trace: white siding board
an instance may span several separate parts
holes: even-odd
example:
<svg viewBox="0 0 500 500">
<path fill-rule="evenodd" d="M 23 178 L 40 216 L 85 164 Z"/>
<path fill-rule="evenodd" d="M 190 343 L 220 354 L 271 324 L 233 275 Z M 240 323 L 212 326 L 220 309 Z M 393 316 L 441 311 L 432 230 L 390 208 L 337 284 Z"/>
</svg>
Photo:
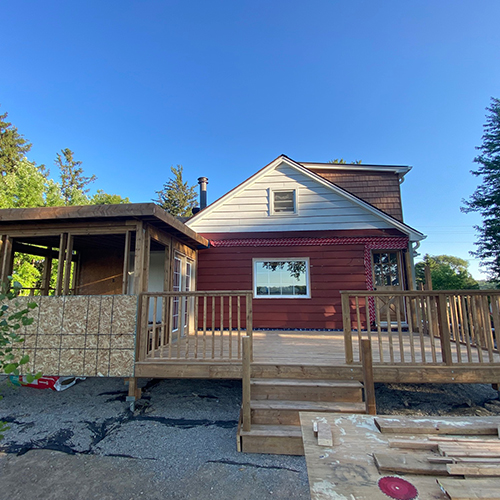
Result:
<svg viewBox="0 0 500 500">
<path fill-rule="evenodd" d="M 220 233 L 229 232 L 289 231 L 316 230 L 371 229 L 383 229 L 393 227 L 389 222 L 302 173 L 285 164 L 281 165 L 256 181 L 243 191 L 230 198 L 203 218 L 188 225 L 193 229 L 201 233 L 216 232 Z M 298 204 L 298 215 L 269 215 L 269 194 L 273 189 L 296 189 Z"/>
</svg>

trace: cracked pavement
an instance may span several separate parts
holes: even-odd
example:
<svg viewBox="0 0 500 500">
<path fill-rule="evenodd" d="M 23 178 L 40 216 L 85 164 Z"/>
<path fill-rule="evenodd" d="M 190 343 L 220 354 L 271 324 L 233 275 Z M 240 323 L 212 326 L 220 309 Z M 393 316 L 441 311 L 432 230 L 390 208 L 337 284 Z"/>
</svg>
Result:
<svg viewBox="0 0 500 500">
<path fill-rule="evenodd" d="M 122 379 L 89 378 L 62 392 L 11 386 L 0 381 L 0 393 L 5 397 L 0 403 L 0 419 L 8 422 L 11 428 L 0 443 L 0 500 L 30 497 L 34 499 L 130 499 L 138 497 L 156 499 L 263 499 L 268 498 L 309 499 L 309 491 L 304 457 L 248 454 L 236 453 L 236 432 L 241 396 L 240 381 L 212 380 L 143 380 L 143 396 L 131 413 L 125 400 L 128 391 Z"/>
</svg>

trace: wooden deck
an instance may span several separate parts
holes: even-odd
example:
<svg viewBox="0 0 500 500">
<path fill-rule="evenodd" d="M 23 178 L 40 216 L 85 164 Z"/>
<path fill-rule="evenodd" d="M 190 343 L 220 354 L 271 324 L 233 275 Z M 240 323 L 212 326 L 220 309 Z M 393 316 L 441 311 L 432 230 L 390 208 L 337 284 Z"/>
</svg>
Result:
<svg viewBox="0 0 500 500">
<path fill-rule="evenodd" d="M 469 348 L 471 362 L 467 357 L 467 346 L 461 346 L 453 354 L 453 364 L 447 365 L 443 363 L 439 338 L 424 337 L 406 332 L 401 336 L 384 332 L 372 337 L 374 372 L 376 381 L 385 382 L 500 382 L 500 354 L 495 351 L 491 361 L 487 349 Z M 253 372 L 269 376 L 308 378 L 318 377 L 362 380 L 358 340 L 353 341 L 354 364 L 345 364 L 344 335 L 342 331 L 253 331 Z M 183 337 L 172 345 L 155 351 L 155 356 L 136 364 L 136 376 L 215 378 L 241 378 L 241 344 L 236 331 L 231 333 L 216 331 L 204 337 L 192 335 Z M 457 354 L 460 350 L 463 354 L 459 363 Z M 480 363 L 480 357 L 489 364 Z M 367 337 L 366 332 L 362 332 L 363 339 Z"/>
</svg>

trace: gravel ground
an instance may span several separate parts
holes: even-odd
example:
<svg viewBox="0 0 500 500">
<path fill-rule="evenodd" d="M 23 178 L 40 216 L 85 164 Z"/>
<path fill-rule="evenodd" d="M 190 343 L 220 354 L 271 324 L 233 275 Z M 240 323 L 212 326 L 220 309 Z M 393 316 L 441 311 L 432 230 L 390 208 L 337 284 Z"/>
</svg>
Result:
<svg viewBox="0 0 500 500">
<path fill-rule="evenodd" d="M 309 498 L 305 458 L 271 455 L 241 454 L 236 452 L 236 430 L 241 398 L 241 385 L 239 381 L 194 380 L 151 380 L 143 382 L 143 396 L 134 413 L 130 412 L 125 401 L 127 390 L 122 379 L 95 378 L 83 381 L 63 392 L 14 387 L 0 381 L 0 392 L 5 397 L 0 403 L 0 420 L 8 421 L 11 427 L 0 446 L 0 500 L 30 497 L 34 499 L 130 499 L 140 497 L 150 499 L 285 499 L 296 500 Z M 486 385 L 423 385 L 379 384 L 376 388 L 378 414 L 437 415 L 500 415 L 498 393 Z"/>
</svg>

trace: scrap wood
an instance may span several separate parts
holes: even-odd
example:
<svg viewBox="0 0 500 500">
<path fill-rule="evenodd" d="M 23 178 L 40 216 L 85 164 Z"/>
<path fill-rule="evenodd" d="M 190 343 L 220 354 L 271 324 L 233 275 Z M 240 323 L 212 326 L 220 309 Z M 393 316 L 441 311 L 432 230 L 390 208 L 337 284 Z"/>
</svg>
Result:
<svg viewBox="0 0 500 500">
<path fill-rule="evenodd" d="M 427 457 L 427 460 L 432 463 L 458 463 L 462 462 L 471 463 L 496 463 L 500 464 L 500 458 L 478 457 L 464 457 L 442 456 L 433 456 L 431 457 Z"/>
<path fill-rule="evenodd" d="M 437 482 L 443 491 L 449 496 L 451 500 L 500 500 L 500 490 L 497 479 L 471 479 L 441 478 L 437 480 Z"/>
<path fill-rule="evenodd" d="M 424 450 L 437 451 L 439 444 L 435 442 L 415 440 L 399 440 L 389 440 L 388 443 L 390 448 L 414 449 L 419 450 Z"/>
<path fill-rule="evenodd" d="M 470 436 L 468 437 L 435 436 L 429 436 L 427 441 L 438 442 L 449 442 L 477 444 L 496 444 L 500 443 L 500 441 L 495 437 L 489 438 L 483 436 L 479 437 Z"/>
<path fill-rule="evenodd" d="M 317 437 L 317 442 L 318 446 L 333 446 L 333 440 L 331 427 L 328 423 L 319 421 L 313 421 L 313 432 L 315 437 Z"/>
<path fill-rule="evenodd" d="M 459 463 L 455 464 L 446 464 L 446 469 L 450 475 L 478 476 L 491 476 L 500 477 L 500 466 L 497 464 L 470 464 Z M 496 487 L 500 490 L 500 486 Z"/>
<path fill-rule="evenodd" d="M 380 472 L 387 471 L 398 473 L 402 473 L 424 475 L 448 475 L 447 468 L 447 464 L 429 462 L 426 458 L 408 454 L 384 453 L 374 453 L 373 456 L 376 464 Z"/>
<path fill-rule="evenodd" d="M 443 456 L 466 457 L 479 457 L 500 458 L 500 448 L 485 446 L 479 446 L 475 447 L 471 446 L 461 446 L 439 445 L 438 448 L 439 453 Z"/>
<path fill-rule="evenodd" d="M 403 434 L 438 434 L 471 435 L 498 435 L 498 427 L 500 424 L 500 417 L 475 417 L 465 420 L 459 417 L 439 418 L 416 418 L 394 417 L 375 417 L 374 422 L 380 432 L 384 433 Z"/>
</svg>

